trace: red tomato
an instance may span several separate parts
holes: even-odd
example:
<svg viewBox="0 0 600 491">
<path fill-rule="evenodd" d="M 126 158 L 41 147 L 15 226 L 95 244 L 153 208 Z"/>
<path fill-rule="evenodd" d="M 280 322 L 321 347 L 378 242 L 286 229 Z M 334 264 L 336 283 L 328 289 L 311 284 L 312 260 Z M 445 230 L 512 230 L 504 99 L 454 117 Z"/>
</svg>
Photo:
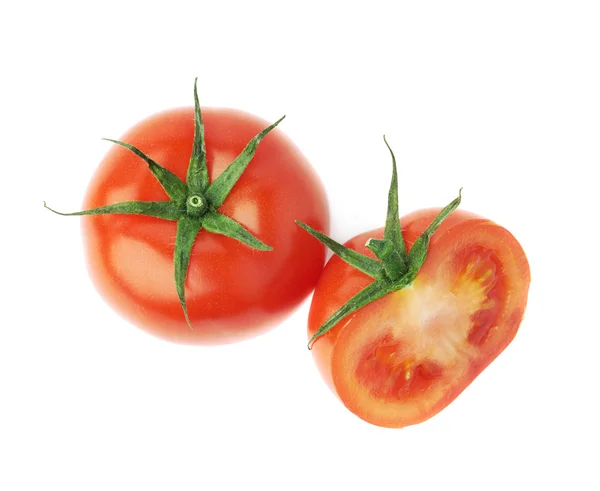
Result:
<svg viewBox="0 0 600 491">
<path fill-rule="evenodd" d="M 88 267 L 94 284 L 109 304 L 134 324 L 159 337 L 179 343 L 211 344 L 230 343 L 262 333 L 277 324 L 296 307 L 314 288 L 324 263 L 325 249 L 295 225 L 294 220 L 300 218 L 317 227 L 329 228 L 328 205 L 322 184 L 303 154 L 278 128 L 264 138 L 249 165 L 218 211 L 237 221 L 263 242 L 273 247 L 272 251 L 257 251 L 231 238 L 201 230 L 193 244 L 185 288 L 187 307 L 192 328 L 186 322 L 174 282 L 174 248 L 177 222 L 139 215 L 99 215 L 82 217 Z M 96 171 L 84 201 L 85 210 L 129 200 L 151 201 L 169 200 L 164 191 L 143 160 L 126 149 L 115 145 L 108 153 Z M 120 140 L 134 146 L 185 181 L 194 138 L 194 108 L 168 110 L 142 121 L 125 134 Z M 269 124 L 253 116 L 237 110 L 207 108 L 202 111 L 209 177 L 212 183 L 243 149 L 250 140 Z"/>
<path fill-rule="evenodd" d="M 314 342 L 312 352 L 321 374 L 334 392 L 351 411 L 368 422 L 384 427 L 403 427 L 427 420 L 452 402 L 512 341 L 521 322 L 526 304 L 530 277 L 528 262 L 520 245 L 507 230 L 486 219 L 459 210 L 452 213 L 433 235 L 426 260 L 411 286 L 384 296 L 343 319 L 329 331 Z M 374 280 L 334 255 L 324 269 L 315 291 L 309 316 L 309 340 L 329 317 L 353 296 Z M 412 213 L 401 220 L 405 242 L 409 249 L 440 210 L 432 209 Z M 371 257 L 375 255 L 364 245 L 369 238 L 383 238 L 383 228 L 355 236 L 345 246 Z"/>
</svg>

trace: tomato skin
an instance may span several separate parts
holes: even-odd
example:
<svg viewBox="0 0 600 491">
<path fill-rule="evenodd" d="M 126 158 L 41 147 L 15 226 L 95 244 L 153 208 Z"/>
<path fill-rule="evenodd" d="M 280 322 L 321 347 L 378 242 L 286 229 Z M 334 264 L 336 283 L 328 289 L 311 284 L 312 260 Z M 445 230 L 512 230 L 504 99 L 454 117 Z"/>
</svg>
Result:
<svg viewBox="0 0 600 491">
<path fill-rule="evenodd" d="M 322 184 L 302 152 L 278 129 L 274 129 L 260 144 L 253 159 L 218 211 L 240 223 L 263 242 L 273 247 L 273 252 L 257 251 L 228 237 L 200 231 L 193 246 L 186 284 L 187 307 L 193 330 L 187 325 L 175 288 L 173 258 L 177 222 L 137 215 L 99 215 L 82 217 L 83 235 L 89 272 L 93 282 L 103 297 L 117 312 L 142 329 L 163 339 L 183 344 L 221 344 L 235 342 L 263 333 L 283 320 L 314 289 L 324 262 L 326 249 L 296 226 L 294 220 L 299 219 L 327 231 L 329 227 L 328 203 Z M 143 160 L 116 144 L 107 154 L 97 169 L 85 196 L 84 209 L 130 200 L 167 201 L 168 197 Z M 192 149 L 194 130 L 194 108 L 181 108 L 166 111 L 150 117 L 131 128 L 120 140 L 133 145 L 185 181 Z M 255 135 L 268 126 L 267 122 L 244 112 L 228 109 L 202 108 L 210 183 L 217 178 Z"/>
<path fill-rule="evenodd" d="M 403 395 L 411 392 L 405 387 L 401 387 L 392 375 L 388 375 L 388 387 L 396 382 L 398 398 L 392 402 L 386 401 L 382 394 L 365 396 L 369 391 L 375 394 L 376 384 L 367 389 L 368 382 L 359 379 L 370 371 L 363 366 L 366 354 L 393 350 L 390 336 L 382 334 L 378 339 L 363 332 L 381 329 L 372 318 L 394 318 L 384 313 L 396 309 L 398 318 L 415 316 L 415 312 L 407 310 L 402 298 L 415 294 L 411 291 L 401 291 L 386 295 L 345 318 L 312 345 L 312 354 L 321 375 L 331 389 L 350 410 L 366 421 L 383 427 L 401 427 L 419 423 L 431 418 L 449 404 L 505 349 L 515 336 L 524 313 L 530 279 L 529 267 L 524 253 L 517 241 L 505 229 L 486 219 L 465 211 L 457 210 L 451 214 L 435 233 L 432 238 L 427 258 L 413 285 L 416 292 L 442 282 L 441 276 L 455 274 L 454 269 L 464 266 L 460 260 L 453 261 L 447 260 L 462 243 L 469 244 L 467 250 L 476 250 L 471 243 L 483 244 L 492 248 L 499 263 L 495 304 L 499 306 L 493 311 L 480 310 L 471 316 L 474 326 L 477 321 L 489 324 L 488 316 L 500 326 L 472 336 L 468 362 L 462 362 L 462 370 L 456 377 L 457 382 L 432 390 L 419 386 L 429 382 L 427 372 L 436 378 L 440 365 L 427 361 L 417 367 L 415 389 L 404 401 Z M 323 323 L 350 298 L 372 282 L 371 278 L 341 260 L 334 255 L 326 265 L 315 290 L 309 314 L 308 335 L 309 340 Z M 411 213 L 401 219 L 403 234 L 408 250 L 440 210 L 428 209 Z M 382 238 L 385 231 L 381 228 L 360 234 L 349 240 L 345 245 L 363 254 L 375 257 L 365 244 L 369 238 Z M 424 345 L 435 344 L 437 340 L 428 340 L 425 332 L 417 341 Z M 381 366 L 370 369 L 373 380 L 381 378 Z M 436 390 L 439 396 L 429 405 L 427 398 Z M 442 318 L 441 323 L 453 323 Z M 402 326 L 397 328 L 402 336 Z M 441 366 L 448 371 L 455 369 Z"/>
</svg>

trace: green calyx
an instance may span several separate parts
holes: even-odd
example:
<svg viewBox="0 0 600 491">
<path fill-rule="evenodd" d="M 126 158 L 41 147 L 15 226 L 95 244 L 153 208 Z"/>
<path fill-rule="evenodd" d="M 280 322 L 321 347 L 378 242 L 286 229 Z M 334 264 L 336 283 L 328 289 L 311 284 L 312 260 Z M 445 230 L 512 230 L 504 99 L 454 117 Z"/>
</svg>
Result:
<svg viewBox="0 0 600 491">
<path fill-rule="evenodd" d="M 263 130 L 251 140 L 242 151 L 217 179 L 210 183 L 207 164 L 203 122 L 197 92 L 197 78 L 194 83 L 195 119 L 195 128 L 192 152 L 185 182 L 130 144 L 110 139 L 106 140 L 125 147 L 145 161 L 153 174 L 168 195 L 169 201 L 148 202 L 140 201 L 132 201 L 113 204 L 74 213 L 61 213 L 47 206 L 45 202 L 43 206 L 60 215 L 69 216 L 119 214 L 144 215 L 177 222 L 177 227 L 174 256 L 174 274 L 177 293 L 188 325 L 192 327 L 187 310 L 184 287 L 192 248 L 196 238 L 201 229 L 213 233 L 227 236 L 260 251 L 269 251 L 273 248 L 263 243 L 239 223 L 217 211 L 251 161 L 261 140 L 285 118 L 285 116 Z"/>
<path fill-rule="evenodd" d="M 372 251 L 377 259 L 362 254 L 348 248 L 300 221 L 295 222 L 328 247 L 345 262 L 373 278 L 373 282 L 351 298 L 326 321 L 311 338 L 308 344 L 310 350 L 315 341 L 334 327 L 340 320 L 370 303 L 388 294 L 402 289 L 412 284 L 425 261 L 431 237 L 444 220 L 458 207 L 461 201 L 461 190 L 458 197 L 442 209 L 425 231 L 419 237 L 408 252 L 403 238 L 398 209 L 398 183 L 395 157 L 384 135 L 384 141 L 391 154 L 393 166 L 392 179 L 388 196 L 388 207 L 383 239 L 370 238 L 365 246 Z"/>
</svg>

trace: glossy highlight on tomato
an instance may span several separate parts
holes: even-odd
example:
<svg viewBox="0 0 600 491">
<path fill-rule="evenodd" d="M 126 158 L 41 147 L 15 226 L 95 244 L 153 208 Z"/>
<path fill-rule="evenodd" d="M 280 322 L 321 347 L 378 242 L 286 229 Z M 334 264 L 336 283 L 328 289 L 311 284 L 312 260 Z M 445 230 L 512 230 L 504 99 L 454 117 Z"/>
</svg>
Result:
<svg viewBox="0 0 600 491">
<path fill-rule="evenodd" d="M 234 220 L 273 250 L 267 251 L 254 249 L 227 236 L 200 230 L 191 249 L 184 290 L 191 327 L 186 321 L 174 281 L 174 257 L 177 223 L 148 216 L 119 214 L 82 216 L 83 234 L 88 267 L 93 282 L 105 300 L 124 317 L 142 329 L 158 337 L 178 343 L 219 344 L 235 342 L 263 333 L 283 320 L 314 288 L 325 259 L 325 249 L 295 227 L 294 220 L 300 217 L 318 227 L 329 228 L 328 204 L 322 184 L 304 155 L 281 130 L 275 129 L 264 137 L 250 163 L 217 211 Z M 99 166 L 85 195 L 84 208 L 89 209 L 126 201 L 166 201 L 165 191 L 138 156 L 125 148 L 114 145 Z M 166 111 L 150 117 L 131 128 L 120 140 L 135 147 L 185 181 L 194 142 L 194 107 Z M 218 178 L 251 140 L 269 124 L 245 112 L 231 109 L 203 108 L 204 139 L 210 183 Z"/>
<path fill-rule="evenodd" d="M 525 311 L 530 278 L 528 262 L 521 246 L 507 230 L 491 221 L 458 209 L 450 214 L 433 235 L 425 262 L 411 285 L 375 300 L 346 317 L 313 343 L 312 354 L 323 377 L 333 391 L 352 412 L 372 424 L 387 427 L 402 427 L 419 423 L 431 418 L 454 400 L 508 345 L 515 337 Z M 309 315 L 308 335 L 311 339 L 329 317 L 352 297 L 372 282 L 371 278 L 334 255 L 325 267 L 315 291 Z M 441 210 L 435 208 L 412 213 L 401 219 L 403 237 L 409 251 L 417 239 Z M 349 240 L 344 246 L 370 257 L 375 255 L 365 245 L 370 238 L 384 238 L 384 228 L 361 234 Z"/>
</svg>

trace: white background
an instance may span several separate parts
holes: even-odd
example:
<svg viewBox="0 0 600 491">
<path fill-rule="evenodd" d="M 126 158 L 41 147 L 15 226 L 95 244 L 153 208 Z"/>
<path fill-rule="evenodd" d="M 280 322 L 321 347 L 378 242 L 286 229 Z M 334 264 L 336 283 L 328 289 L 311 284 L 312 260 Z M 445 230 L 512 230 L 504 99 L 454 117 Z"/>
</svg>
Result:
<svg viewBox="0 0 600 491">
<path fill-rule="evenodd" d="M 596 1 L 308 2 L 131 2 L 12 2 L 0 10 L 2 185 L 2 312 L 0 323 L 0 490 L 279 490 L 600 489 L 599 460 L 598 346 L 600 342 L 597 196 L 600 153 L 600 5 Z M 509 227 L 528 253 L 533 277 L 527 314 L 515 341 L 453 404 L 428 422 L 402 430 L 387 430 L 366 424 L 347 411 L 323 384 L 304 345 L 308 303 L 273 332 L 242 344 L 213 348 L 184 347 L 157 340 L 123 321 L 104 304 L 91 285 L 85 269 L 78 220 L 57 217 L 42 208 L 42 199 L 62 210 L 78 209 L 90 176 L 110 144 L 100 137 L 118 138 L 129 126 L 158 110 L 192 103 L 193 77 L 197 76 L 203 105 L 238 107 L 272 121 L 287 113 L 281 127 L 303 150 L 323 179 L 331 204 L 332 234 L 338 241 L 383 224 L 391 167 L 382 136 L 385 132 L 399 159 L 401 213 L 424 207 L 445 205 L 464 187 L 463 206 Z"/>
</svg>

